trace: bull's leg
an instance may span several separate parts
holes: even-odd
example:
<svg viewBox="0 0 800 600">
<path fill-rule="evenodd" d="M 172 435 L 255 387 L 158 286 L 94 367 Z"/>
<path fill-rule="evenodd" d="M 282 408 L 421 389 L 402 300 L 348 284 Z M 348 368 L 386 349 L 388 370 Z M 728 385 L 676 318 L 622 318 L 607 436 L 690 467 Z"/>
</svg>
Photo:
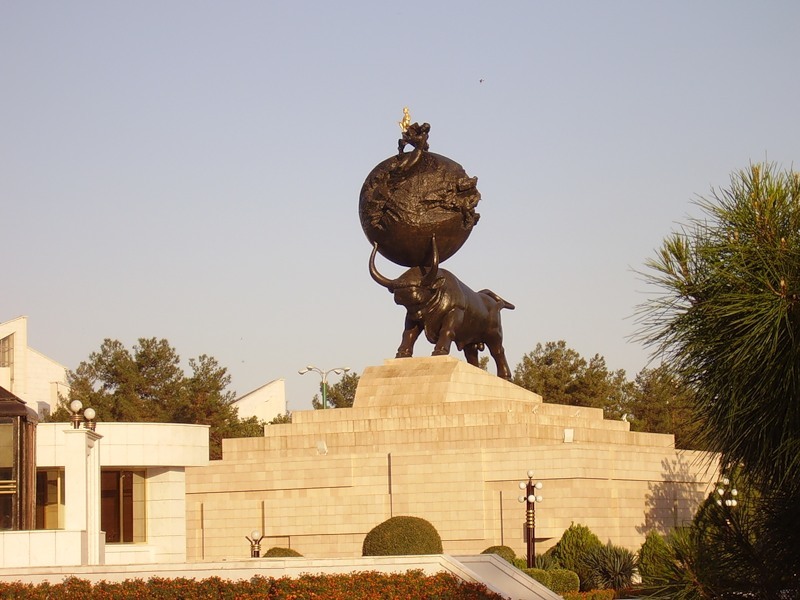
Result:
<svg viewBox="0 0 800 600">
<path fill-rule="evenodd" d="M 402 336 L 401 343 L 396 354 L 396 358 L 413 357 L 413 348 L 417 339 L 423 330 L 422 323 L 411 320 L 407 315 L 405 322 L 405 327 Z"/>
<path fill-rule="evenodd" d="M 505 354 L 504 348 L 502 344 L 502 337 L 500 340 L 496 340 L 491 343 L 487 343 L 490 353 L 495 361 L 496 364 L 497 376 L 510 381 L 512 377 L 511 373 Z"/>
<path fill-rule="evenodd" d="M 437 342 L 432 353 L 433 356 L 442 355 L 449 355 L 452 342 L 455 340 L 456 333 L 463 319 L 464 310 L 456 308 L 450 311 L 445 317 L 442 322 Z"/>
<path fill-rule="evenodd" d="M 464 351 L 465 357 L 468 363 L 477 367 L 479 367 L 479 344 L 469 344 L 464 347 Z"/>
</svg>

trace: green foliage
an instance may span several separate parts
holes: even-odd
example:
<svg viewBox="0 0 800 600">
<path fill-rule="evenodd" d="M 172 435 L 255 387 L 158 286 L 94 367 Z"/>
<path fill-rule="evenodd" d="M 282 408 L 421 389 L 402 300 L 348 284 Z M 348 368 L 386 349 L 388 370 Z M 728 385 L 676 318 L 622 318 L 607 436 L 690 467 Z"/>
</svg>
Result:
<svg viewBox="0 0 800 600">
<path fill-rule="evenodd" d="M 536 568 L 545 569 L 545 570 L 560 569 L 561 565 L 557 558 L 550 552 L 546 552 L 541 554 L 537 554 L 535 557 L 535 564 Z"/>
<path fill-rule="evenodd" d="M 765 484 L 782 485 L 789 481 L 800 487 L 800 404 L 796 401 L 800 388 L 800 245 L 800 173 L 778 171 L 774 166 L 757 164 L 732 176 L 729 189 L 713 191 L 711 199 L 701 199 L 698 204 L 705 214 L 665 241 L 658 256 L 646 264 L 650 268 L 649 281 L 662 290 L 662 294 L 641 308 L 642 339 L 669 358 L 678 371 L 696 388 L 696 408 L 705 425 L 704 437 L 710 449 L 721 452 L 729 464 L 746 463 L 748 471 Z"/>
<path fill-rule="evenodd" d="M 440 536 L 434 526 L 426 520 L 411 516 L 397 516 L 389 519 L 373 528 L 366 536 L 363 543 L 362 556 L 383 556 L 437 554 L 441 554 L 443 550 Z"/>
<path fill-rule="evenodd" d="M 516 555 L 513 549 L 507 546 L 503 546 L 493 546 L 489 547 L 482 552 L 482 554 L 495 554 L 506 560 L 508 563 L 515 564 Z"/>
<path fill-rule="evenodd" d="M 592 570 L 586 563 L 586 557 L 593 549 L 602 547 L 601 541 L 589 528 L 584 525 L 572 523 L 570 527 L 565 531 L 557 544 L 549 551 L 559 562 L 563 568 L 573 571 L 579 576 L 581 584 L 581 590 L 588 590 L 591 580 Z"/>
<path fill-rule="evenodd" d="M 696 557 L 697 576 L 714 594 L 741 593 L 761 594 L 774 585 L 798 593 L 800 566 L 800 448 L 800 271 L 800 173 L 778 170 L 774 165 L 756 164 L 732 175 L 728 189 L 712 190 L 711 198 L 697 202 L 705 214 L 666 239 L 658 255 L 647 263 L 647 278 L 661 293 L 642 307 L 640 338 L 665 357 L 695 392 L 693 406 L 703 447 L 721 453 L 723 469 L 740 464 L 746 473 L 755 508 L 743 512 L 727 526 L 694 527 L 689 540 L 700 549 L 720 548 L 716 561 L 705 562 Z M 721 563 L 735 569 L 724 576 L 712 575 Z M 712 508 L 701 515 L 713 524 L 716 517 Z M 766 570 L 758 582 L 752 574 Z"/>
<path fill-rule="evenodd" d="M 264 558 L 292 557 L 302 557 L 303 555 L 293 549 L 280 547 L 272 547 L 265 552 L 262 556 Z"/>
<path fill-rule="evenodd" d="M 360 376 L 354 372 L 350 372 L 342 375 L 339 381 L 333 384 L 327 384 L 326 403 L 328 408 L 348 408 L 352 407 Z M 312 405 L 314 409 L 323 409 L 323 403 L 321 399 L 322 389 L 322 381 L 320 384 L 320 394 L 314 396 L 312 400 Z"/>
<path fill-rule="evenodd" d="M 152 578 L 146 581 L 139 579 L 115 583 L 102 581 L 93 584 L 85 580 L 69 577 L 57 584 L 44 583 L 36 585 L 17 582 L 0 582 L 0 598 L 34 600 L 49 600 L 56 598 L 68 600 L 138 600 L 142 598 L 166 600 L 191 600 L 247 598 L 261 598 L 273 600 L 296 600 L 302 598 L 324 598 L 328 600 L 351 600 L 355 598 L 368 598 L 372 600 L 395 600 L 411 598 L 427 598 L 439 600 L 504 600 L 501 596 L 488 590 L 484 584 L 465 582 L 448 573 L 425 575 L 419 569 L 403 573 L 387 573 L 367 572 L 321 575 L 304 574 L 294 578 L 286 576 L 278 578 L 255 576 L 248 580 L 229 581 L 216 577 L 199 580 L 181 578 L 175 579 Z"/>
<path fill-rule="evenodd" d="M 520 570 L 522 570 L 525 574 L 534 579 L 549 589 L 551 585 L 551 579 L 550 572 L 542 569 L 534 568 L 524 568 Z"/>
<path fill-rule="evenodd" d="M 235 393 L 227 389 L 231 379 L 227 371 L 212 357 L 204 355 L 188 360 L 191 375 L 187 376 L 180 366 L 180 357 L 165 339 L 141 338 L 130 352 L 119 341 L 105 339 L 99 351 L 91 353 L 88 359 L 67 375 L 70 392 L 50 419 L 57 421 L 67 421 L 70 415 L 66 407 L 71 400 L 78 399 L 86 406 L 95 409 L 98 421 L 125 422 L 164 422 L 206 424 L 210 426 L 210 458 L 221 458 L 221 440 L 225 438 L 263 436 L 263 424 L 255 418 L 240 420 L 234 403 Z"/>
<path fill-rule="evenodd" d="M 578 574 L 571 570 L 558 568 L 554 568 L 548 570 L 551 579 L 549 588 L 558 594 L 564 594 L 568 592 L 577 592 L 580 588 L 580 580 Z"/>
<path fill-rule="evenodd" d="M 605 545 L 592 547 L 583 558 L 583 562 L 588 568 L 590 572 L 589 578 L 581 583 L 583 587 L 591 589 L 605 589 L 622 590 L 630 587 L 636 570 L 636 557 L 632 551 L 609 542 Z"/>
<path fill-rule="evenodd" d="M 607 589 L 599 590 L 593 590 L 582 592 L 577 591 L 565 592 L 563 595 L 564 600 L 614 600 L 616 595 L 614 590 Z"/>
<path fill-rule="evenodd" d="M 631 413 L 628 418 L 632 431 L 645 431 L 655 433 L 671 433 L 675 435 L 675 444 L 677 448 L 692 449 L 703 449 L 702 444 L 698 439 L 697 426 L 698 422 L 693 413 L 694 394 L 692 389 L 667 363 L 653 369 L 644 369 L 635 377 L 628 407 Z"/>
<path fill-rule="evenodd" d="M 292 412 L 288 411 L 284 414 L 280 414 L 276 416 L 267 423 L 269 424 L 288 424 L 292 422 Z"/>
<path fill-rule="evenodd" d="M 670 560 L 669 552 L 669 548 L 664 537 L 654 530 L 651 530 L 647 535 L 638 553 L 638 569 L 642 583 L 646 587 L 656 585 L 658 574 L 664 570 L 664 563 Z"/>
<path fill-rule="evenodd" d="M 621 417 L 623 407 L 627 405 L 627 397 L 630 392 L 630 384 L 626 379 L 624 370 L 611 372 L 607 369 L 604 358 L 597 354 L 588 361 L 573 349 L 567 347 L 563 340 L 556 342 L 548 342 L 543 346 L 539 343 L 533 351 L 525 355 L 522 360 L 515 368 L 513 379 L 514 383 L 543 396 L 544 400 L 551 403 L 603 408 L 611 417 Z"/>
</svg>

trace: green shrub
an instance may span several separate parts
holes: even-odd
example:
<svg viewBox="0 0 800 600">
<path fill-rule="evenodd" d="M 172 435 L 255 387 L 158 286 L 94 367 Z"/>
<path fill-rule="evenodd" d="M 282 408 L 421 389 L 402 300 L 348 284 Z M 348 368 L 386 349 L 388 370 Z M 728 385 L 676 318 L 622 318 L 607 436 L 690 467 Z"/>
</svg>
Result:
<svg viewBox="0 0 800 600">
<path fill-rule="evenodd" d="M 606 545 L 591 548 L 584 557 L 584 564 L 591 570 L 587 580 L 581 579 L 582 587 L 619 590 L 630 587 L 636 570 L 636 559 L 634 553 L 627 549 L 608 542 Z"/>
<path fill-rule="evenodd" d="M 529 569 L 525 568 L 521 570 L 530 577 L 534 579 L 549 589 L 551 584 L 551 580 L 550 573 L 542 569 L 533 568 Z"/>
<path fill-rule="evenodd" d="M 555 568 L 548 571 L 551 581 L 549 588 L 554 592 L 562 595 L 568 592 L 577 592 L 580 588 L 580 580 L 576 572 L 567 569 Z"/>
<path fill-rule="evenodd" d="M 581 590 L 585 591 L 591 589 L 590 579 L 591 571 L 585 563 L 585 557 L 590 553 L 592 549 L 602 547 L 602 544 L 597 536 L 586 526 L 572 523 L 570 527 L 564 532 L 560 540 L 550 551 L 563 568 L 573 571 L 579 575 Z"/>
<path fill-rule="evenodd" d="M 660 580 L 659 576 L 664 570 L 663 562 L 670 560 L 669 547 L 664 537 L 660 535 L 657 531 L 651 530 L 647 535 L 638 553 L 638 569 L 643 585 L 648 586 L 656 585 Z"/>
<path fill-rule="evenodd" d="M 548 570 L 555 569 L 560 569 L 561 565 L 557 558 L 550 552 L 545 553 L 536 555 L 535 560 L 535 564 L 536 568 Z"/>
<path fill-rule="evenodd" d="M 591 591 L 577 592 L 567 592 L 563 594 L 564 600 L 614 600 L 615 596 L 615 590 L 589 590 Z"/>
<path fill-rule="evenodd" d="M 513 559 L 512 563 L 514 566 L 521 570 L 527 568 L 527 560 L 524 558 L 518 558 L 520 557 Z"/>
<path fill-rule="evenodd" d="M 506 560 L 508 563 L 514 564 L 516 557 L 516 555 L 513 549 L 507 546 L 498 545 L 500 546 L 492 546 L 484 550 L 481 554 L 495 554 Z"/>
<path fill-rule="evenodd" d="M 216 577 L 199 580 L 180 578 L 173 579 L 153 578 L 146 581 L 137 579 L 120 582 L 90 582 L 70 577 L 59 583 L 24 584 L 19 582 L 0 582 L 0 598 L 12 600 L 51 600 L 56 598 L 68 600 L 151 599 L 166 600 L 256 598 L 268 598 L 272 600 L 296 600 L 301 598 L 350 599 L 368 598 L 376 600 L 402 598 L 435 598 L 439 600 L 503 600 L 501 596 L 488 590 L 482 583 L 462 581 L 450 573 L 426 575 L 420 570 L 411 570 L 404 573 L 388 573 L 366 572 L 331 574 L 303 574 L 293 577 L 270 578 L 256 575 L 247 580 L 229 581 Z"/>
<path fill-rule="evenodd" d="M 390 518 L 372 529 L 366 536 L 363 543 L 362 556 L 388 556 L 434 554 L 441 554 L 443 550 L 441 539 L 435 527 L 427 521 L 418 517 L 406 516 L 399 516 Z"/>
<path fill-rule="evenodd" d="M 288 548 L 276 547 L 272 547 L 263 554 L 264 558 L 291 557 L 302 557 L 303 555 L 296 551 L 292 549 Z"/>
</svg>

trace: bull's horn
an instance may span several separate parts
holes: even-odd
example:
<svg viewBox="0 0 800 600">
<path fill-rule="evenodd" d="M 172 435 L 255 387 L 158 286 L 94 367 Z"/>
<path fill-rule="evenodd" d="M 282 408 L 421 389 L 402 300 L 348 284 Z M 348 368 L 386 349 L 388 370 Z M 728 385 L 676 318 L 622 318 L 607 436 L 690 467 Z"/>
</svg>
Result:
<svg viewBox="0 0 800 600">
<path fill-rule="evenodd" d="M 432 247 L 432 255 L 431 266 L 429 270 L 425 275 L 421 283 L 422 288 L 426 288 L 433 284 L 437 277 L 439 260 L 438 250 L 435 238 L 433 234 L 431 243 Z"/>
<path fill-rule="evenodd" d="M 377 242 L 373 242 L 373 250 L 370 257 L 369 266 L 370 273 L 372 277 L 378 284 L 391 290 L 394 285 L 394 281 L 385 277 L 379 273 L 375 265 L 375 257 L 378 250 L 378 246 Z"/>
</svg>

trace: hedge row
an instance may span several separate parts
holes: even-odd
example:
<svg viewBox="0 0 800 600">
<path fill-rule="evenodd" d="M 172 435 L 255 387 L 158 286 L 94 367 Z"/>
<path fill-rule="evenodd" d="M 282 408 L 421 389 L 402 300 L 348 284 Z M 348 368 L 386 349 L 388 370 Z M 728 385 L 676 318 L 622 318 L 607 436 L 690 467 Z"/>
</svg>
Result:
<svg viewBox="0 0 800 600">
<path fill-rule="evenodd" d="M 371 572 L 325 575 L 302 575 L 296 578 L 282 577 L 277 579 L 255 576 L 249 580 L 229 581 L 216 577 L 201 580 L 152 578 L 146 581 L 139 579 L 118 583 L 100 582 L 93 584 L 87 581 L 72 577 L 59 584 L 0 583 L 0 599 L 34 600 L 138 600 L 144 598 L 151 600 L 206 600 L 210 598 L 229 600 L 256 598 L 271 600 L 323 599 L 330 600 L 405 600 L 412 598 L 423 600 L 503 600 L 501 596 L 490 591 L 482 584 L 463 582 L 451 574 L 443 573 L 427 576 L 420 569 L 400 574 L 390 574 Z"/>
</svg>

